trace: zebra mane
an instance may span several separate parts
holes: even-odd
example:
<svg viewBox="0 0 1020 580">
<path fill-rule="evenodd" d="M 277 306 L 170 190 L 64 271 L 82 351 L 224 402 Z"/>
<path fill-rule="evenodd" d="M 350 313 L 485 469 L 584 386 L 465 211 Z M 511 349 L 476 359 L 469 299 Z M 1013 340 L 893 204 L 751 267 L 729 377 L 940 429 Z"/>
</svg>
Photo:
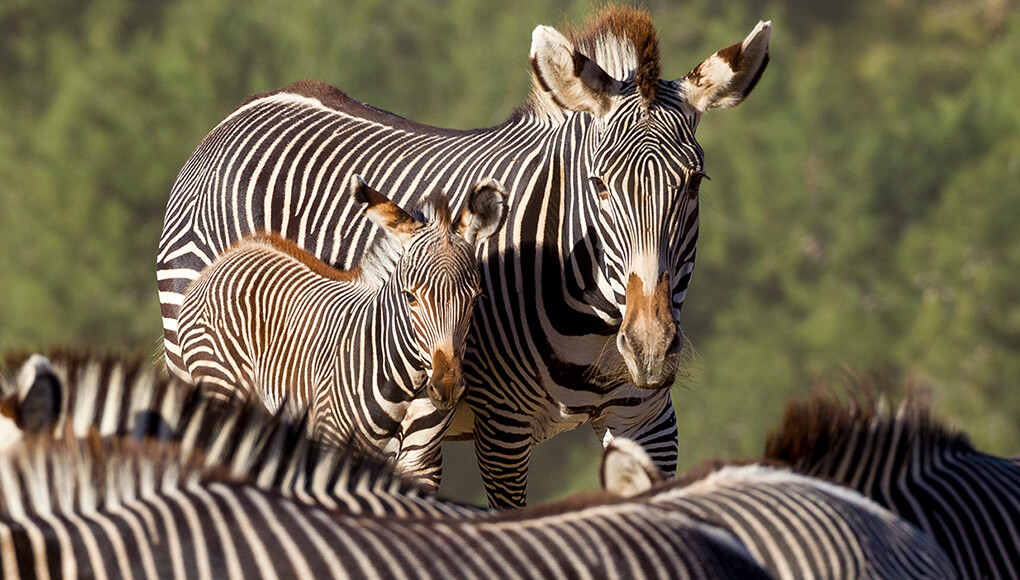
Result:
<svg viewBox="0 0 1020 580">
<path fill-rule="evenodd" d="M 765 457 L 770 460 L 782 462 L 805 471 L 822 463 L 830 453 L 837 452 L 856 433 L 864 432 L 874 436 L 883 435 L 898 430 L 915 444 L 924 444 L 926 449 L 934 449 L 973 452 L 973 446 L 965 433 L 950 427 L 934 416 L 926 393 L 914 388 L 909 389 L 895 413 L 891 413 L 883 400 L 875 396 L 874 391 L 862 384 L 859 389 L 851 391 L 849 402 L 843 402 L 829 390 L 822 390 L 803 400 L 792 401 L 787 404 L 783 421 L 779 429 L 769 434 L 766 441 Z"/>
<path fill-rule="evenodd" d="M 628 6 L 606 6 L 594 13 L 583 26 L 568 28 L 565 35 L 573 44 L 576 50 L 596 63 L 613 78 L 622 81 L 634 81 L 641 95 L 646 102 L 654 101 L 661 71 L 660 56 L 656 28 L 647 10 Z M 552 102 L 552 98 L 546 93 L 536 75 L 532 70 L 532 93 L 525 110 L 541 111 L 559 107 Z"/>
<path fill-rule="evenodd" d="M 242 238 L 235 244 L 239 246 L 243 244 L 253 245 L 264 244 L 289 255 L 316 273 L 326 278 L 341 281 L 353 281 L 358 280 L 363 277 L 358 264 L 347 270 L 335 268 L 319 259 L 314 255 L 293 241 L 275 232 L 261 231 Z"/>
<path fill-rule="evenodd" d="M 358 450 L 352 445 L 331 446 L 308 437 L 305 418 L 294 420 L 267 413 L 260 401 L 240 398 L 226 400 L 209 397 L 203 389 L 166 377 L 157 381 L 125 380 L 120 390 L 125 401 L 148 401 L 148 405 L 125 405 L 111 411 L 112 415 L 92 416 L 103 424 L 91 424 L 80 437 L 68 425 L 51 435 L 27 437 L 0 458 L 0 513 L 13 518 L 25 513 L 53 513 L 58 511 L 102 509 L 160 489 L 184 487 L 194 482 L 215 482 L 254 486 L 308 503 L 360 513 L 384 506 L 410 511 L 427 494 L 417 482 L 401 476 L 382 458 Z M 65 392 L 71 395 L 70 412 L 84 418 L 106 405 L 87 401 L 113 385 L 115 374 L 133 368 L 144 374 L 137 361 L 119 361 L 115 357 L 91 358 L 85 353 L 62 357 L 54 355 L 53 367 L 65 382 Z M 123 425 L 140 410 L 152 419 L 125 432 L 108 436 L 101 428 L 107 423 Z M 167 387 L 155 392 L 149 392 L 155 384 Z M 462 509 L 451 503 L 450 511 Z M 82 369 L 77 373 L 60 369 Z M 3 358 L 17 360 L 21 355 Z"/>
</svg>

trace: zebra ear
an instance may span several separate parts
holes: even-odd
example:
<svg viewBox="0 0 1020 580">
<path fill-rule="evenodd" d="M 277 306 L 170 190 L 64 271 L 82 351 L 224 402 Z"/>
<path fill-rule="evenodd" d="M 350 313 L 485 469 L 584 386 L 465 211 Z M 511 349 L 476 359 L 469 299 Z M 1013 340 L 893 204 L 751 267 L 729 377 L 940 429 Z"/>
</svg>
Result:
<svg viewBox="0 0 1020 580">
<path fill-rule="evenodd" d="M 603 454 L 600 472 L 601 483 L 604 490 L 626 497 L 632 496 L 650 489 L 654 484 L 664 481 L 665 477 L 640 445 L 628 439 L 622 438 L 615 438 L 606 447 Z"/>
<path fill-rule="evenodd" d="M 25 432 L 36 434 L 51 430 L 58 423 L 63 405 L 61 383 L 49 360 L 40 354 L 33 354 L 22 366 L 18 374 L 18 403 L 17 422 Z"/>
<path fill-rule="evenodd" d="M 533 30 L 530 60 L 538 84 L 562 108 L 573 111 L 582 111 L 598 116 L 606 115 L 612 107 L 612 98 L 620 93 L 621 83 L 614 79 L 592 60 L 575 50 L 571 42 L 555 29 L 547 26 L 538 26 Z"/>
<path fill-rule="evenodd" d="M 476 183 L 468 197 L 467 202 L 458 219 L 457 233 L 473 246 L 495 234 L 501 227 L 505 219 L 507 211 L 506 202 L 506 192 L 502 185 L 494 179 L 488 178 Z"/>
<path fill-rule="evenodd" d="M 771 22 L 759 22 L 749 35 L 742 42 L 734 44 L 715 53 L 706 59 L 677 83 L 682 94 L 693 107 L 702 113 L 710 109 L 738 106 L 753 89 L 769 63 L 769 44 L 771 33 Z"/>
<path fill-rule="evenodd" d="M 402 244 L 406 244 L 422 224 L 381 193 L 370 187 L 359 175 L 353 175 L 350 181 L 350 193 L 358 203 L 365 204 L 364 213 L 371 221 L 385 230 Z"/>
</svg>

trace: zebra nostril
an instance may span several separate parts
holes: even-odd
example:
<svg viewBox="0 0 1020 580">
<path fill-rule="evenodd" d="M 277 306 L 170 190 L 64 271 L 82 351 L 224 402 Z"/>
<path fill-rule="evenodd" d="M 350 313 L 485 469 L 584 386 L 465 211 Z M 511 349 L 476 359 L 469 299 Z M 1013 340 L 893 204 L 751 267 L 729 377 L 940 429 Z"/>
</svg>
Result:
<svg viewBox="0 0 1020 580">
<path fill-rule="evenodd" d="M 666 355 L 671 355 L 679 353 L 681 351 L 683 343 L 683 339 L 680 333 L 674 333 L 671 341 L 666 351 Z"/>
<path fill-rule="evenodd" d="M 620 353 L 625 357 L 634 356 L 634 351 L 626 331 L 622 331 L 618 334 L 617 341 L 617 346 Z"/>
</svg>

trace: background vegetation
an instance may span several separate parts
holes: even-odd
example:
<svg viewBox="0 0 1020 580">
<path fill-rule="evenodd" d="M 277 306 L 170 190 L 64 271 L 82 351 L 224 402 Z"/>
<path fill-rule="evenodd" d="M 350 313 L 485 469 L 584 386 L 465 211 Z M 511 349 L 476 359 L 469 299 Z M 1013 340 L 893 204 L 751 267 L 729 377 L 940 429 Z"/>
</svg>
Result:
<svg viewBox="0 0 1020 580">
<path fill-rule="evenodd" d="M 1020 15 L 1014 0 L 687 1 L 646 3 L 659 27 L 664 76 L 678 78 L 715 50 L 742 38 L 760 18 L 773 20 L 772 64 L 753 95 L 740 108 L 707 114 L 698 133 L 712 181 L 703 185 L 702 236 L 695 279 L 683 315 L 684 328 L 699 353 L 687 378 L 673 391 L 681 425 L 682 468 L 707 458 L 760 454 L 765 432 L 779 422 L 784 401 L 845 366 L 892 378 L 914 375 L 931 386 L 937 409 L 968 430 L 981 447 L 1004 455 L 1020 452 L 1020 390 L 1013 385 L 1020 372 Z M 330 81 L 361 101 L 431 124 L 464 128 L 500 123 L 526 96 L 530 32 L 535 25 L 580 22 L 593 6 L 585 1 L 522 0 L 498 4 L 459 0 L 259 1 L 234 4 L 217 0 L 5 0 L 0 6 L 0 347 L 40 347 L 55 342 L 151 353 L 161 334 L 153 259 L 168 192 L 178 170 L 200 138 L 245 97 L 305 77 Z M 595 484 L 596 442 L 586 429 L 541 446 L 532 476 L 532 502 Z M 445 489 L 460 497 L 478 497 L 470 445 L 450 445 Z"/>
</svg>

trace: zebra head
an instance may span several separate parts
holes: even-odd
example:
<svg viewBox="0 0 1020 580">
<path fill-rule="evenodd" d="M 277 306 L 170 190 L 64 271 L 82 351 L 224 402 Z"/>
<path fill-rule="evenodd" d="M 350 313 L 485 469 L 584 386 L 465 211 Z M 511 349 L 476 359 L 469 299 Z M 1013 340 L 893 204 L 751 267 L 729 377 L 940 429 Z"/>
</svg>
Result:
<svg viewBox="0 0 1020 580">
<path fill-rule="evenodd" d="M 564 119 L 582 135 L 580 149 L 564 169 L 571 189 L 580 193 L 586 242 L 595 248 L 597 298 L 589 302 L 606 321 L 618 325 L 617 344 L 635 386 L 653 388 L 672 384 L 683 339 L 678 320 L 694 264 L 698 227 L 698 190 L 704 175 L 703 153 L 693 134 L 705 110 L 736 106 L 751 92 L 767 65 L 771 24 L 761 21 L 744 40 L 715 53 L 681 79 L 659 79 L 658 44 L 650 17 L 645 11 L 615 9 L 596 17 L 588 29 L 568 38 L 551 27 L 539 26 L 533 32 L 531 59 L 536 87 L 531 107 L 553 118 Z"/>
<path fill-rule="evenodd" d="M 504 189 L 496 180 L 486 179 L 475 184 L 460 215 L 453 221 L 447 197 L 441 190 L 436 190 L 419 213 L 408 214 L 385 196 L 367 185 L 359 176 L 354 176 L 350 184 L 354 199 L 364 204 L 367 217 L 387 232 L 399 245 L 399 258 L 392 275 L 395 286 L 404 299 L 420 354 L 425 362 L 428 396 L 438 409 L 452 409 L 464 391 L 465 385 L 462 375 L 462 363 L 471 314 L 482 289 L 475 253 L 476 244 L 497 232 L 503 222 L 506 212 Z"/>
</svg>

